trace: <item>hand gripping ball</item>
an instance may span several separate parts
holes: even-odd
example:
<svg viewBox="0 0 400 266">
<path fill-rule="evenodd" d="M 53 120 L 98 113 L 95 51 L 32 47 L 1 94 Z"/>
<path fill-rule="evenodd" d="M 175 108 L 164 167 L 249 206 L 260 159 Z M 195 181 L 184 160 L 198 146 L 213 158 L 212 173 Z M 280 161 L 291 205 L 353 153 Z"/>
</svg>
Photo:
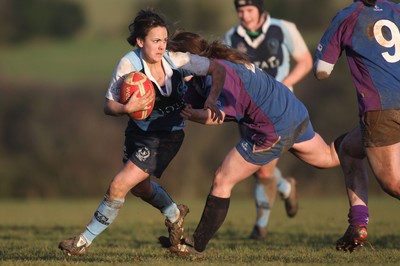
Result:
<svg viewBox="0 0 400 266">
<path fill-rule="evenodd" d="M 137 97 L 142 97 L 145 93 L 151 90 L 155 91 L 154 90 L 153 84 L 144 73 L 135 71 L 128 74 L 125 78 L 120 90 L 120 101 L 123 105 L 128 101 L 132 94 L 138 90 L 140 91 Z M 153 99 L 150 104 L 150 108 L 146 110 L 139 111 L 135 112 L 129 114 L 130 117 L 136 120 L 143 120 L 147 118 L 151 113 L 154 107 L 155 99 L 155 93 L 153 93 Z"/>
</svg>

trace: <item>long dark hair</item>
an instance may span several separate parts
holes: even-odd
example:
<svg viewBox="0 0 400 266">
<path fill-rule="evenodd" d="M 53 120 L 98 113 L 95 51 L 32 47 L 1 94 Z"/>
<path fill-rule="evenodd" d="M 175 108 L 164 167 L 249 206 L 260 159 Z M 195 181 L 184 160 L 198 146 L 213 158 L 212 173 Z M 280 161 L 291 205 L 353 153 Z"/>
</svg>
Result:
<svg viewBox="0 0 400 266">
<path fill-rule="evenodd" d="M 134 20 L 129 26 L 130 35 L 127 39 L 128 43 L 133 46 L 136 46 L 136 39 L 139 38 L 144 39 L 152 28 L 160 26 L 166 28 L 168 33 L 168 27 L 166 22 L 162 16 L 158 14 L 151 8 L 149 8 L 140 10 Z"/>
<path fill-rule="evenodd" d="M 182 31 L 177 31 L 169 40 L 167 46 L 167 50 L 175 52 L 187 52 L 209 58 L 220 59 L 231 61 L 231 62 L 247 64 L 251 62 L 250 61 L 247 55 L 235 49 L 230 48 L 224 44 L 218 41 L 214 41 L 210 43 L 200 35 L 192 32 Z"/>
<path fill-rule="evenodd" d="M 377 0 L 360 0 L 365 4 L 363 5 L 370 6 L 375 6 Z"/>
</svg>

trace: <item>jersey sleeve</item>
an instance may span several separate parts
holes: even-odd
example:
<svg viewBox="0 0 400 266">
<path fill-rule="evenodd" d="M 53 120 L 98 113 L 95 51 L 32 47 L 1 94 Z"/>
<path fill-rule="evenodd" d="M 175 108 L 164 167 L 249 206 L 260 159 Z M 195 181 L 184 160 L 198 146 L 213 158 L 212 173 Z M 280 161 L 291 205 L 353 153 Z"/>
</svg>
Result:
<svg viewBox="0 0 400 266">
<path fill-rule="evenodd" d="M 357 15 L 353 12 L 358 8 L 355 3 L 339 12 L 332 20 L 329 26 L 323 35 L 317 47 L 315 54 L 315 59 L 323 61 L 330 64 L 335 65 L 346 45 L 351 45 L 351 38 L 357 19 Z"/>
<path fill-rule="evenodd" d="M 202 76 L 206 76 L 209 68 L 210 62 L 208 58 L 188 53 L 176 52 L 169 52 L 170 57 L 172 61 L 177 68 L 181 68 L 190 72 L 195 75 Z"/>
<path fill-rule="evenodd" d="M 112 75 L 110 83 L 105 96 L 107 99 L 119 102 L 120 98 L 120 87 L 123 81 L 123 78 L 129 73 L 133 71 L 133 67 L 130 61 L 125 57 L 123 57 L 119 62 L 116 67 Z"/>
<path fill-rule="evenodd" d="M 302 36 L 297 27 L 294 23 L 288 21 L 282 20 L 281 21 L 283 26 L 284 34 L 285 38 L 284 41 L 291 55 L 295 58 L 297 58 L 301 56 L 308 51 L 308 48 Z"/>
</svg>

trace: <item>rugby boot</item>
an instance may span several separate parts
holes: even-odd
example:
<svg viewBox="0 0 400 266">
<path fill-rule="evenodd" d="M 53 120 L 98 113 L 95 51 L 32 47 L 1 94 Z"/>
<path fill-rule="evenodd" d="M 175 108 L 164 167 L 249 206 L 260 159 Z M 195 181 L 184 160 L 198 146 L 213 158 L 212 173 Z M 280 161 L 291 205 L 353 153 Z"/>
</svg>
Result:
<svg viewBox="0 0 400 266">
<path fill-rule="evenodd" d="M 266 238 L 267 234 L 267 227 L 262 227 L 255 225 L 249 237 L 250 239 L 259 240 L 264 240 Z"/>
<path fill-rule="evenodd" d="M 179 216 L 178 220 L 173 223 L 167 219 L 165 220 L 165 224 L 168 229 L 169 237 L 170 242 L 172 246 L 178 245 L 183 237 L 184 235 L 184 219 L 188 212 L 189 214 L 189 209 L 186 205 L 180 204 L 177 206 L 180 212 L 180 216 Z"/>
<path fill-rule="evenodd" d="M 70 256 L 75 256 L 84 255 L 87 253 L 89 245 L 86 240 L 82 235 L 78 235 L 80 236 L 75 236 L 71 238 L 64 240 L 60 242 L 58 247 L 67 255 Z"/>
<path fill-rule="evenodd" d="M 179 244 L 169 247 L 169 252 L 180 257 L 190 257 L 194 259 L 200 259 L 204 257 L 204 252 L 200 252 L 195 249 L 194 246 L 194 240 L 192 236 L 190 236 L 182 239 Z"/>
<path fill-rule="evenodd" d="M 352 252 L 363 246 L 366 242 L 368 233 L 367 232 L 367 227 L 363 225 L 355 227 L 350 225 L 349 226 L 345 233 L 336 243 L 336 249 L 339 251 Z"/>
<path fill-rule="evenodd" d="M 291 177 L 286 177 L 288 178 L 284 178 L 290 183 L 291 187 L 291 191 L 290 194 L 288 198 L 284 199 L 285 205 L 285 209 L 288 217 L 293 217 L 297 214 L 298 210 L 298 201 L 297 194 L 296 181 L 295 179 Z"/>
</svg>

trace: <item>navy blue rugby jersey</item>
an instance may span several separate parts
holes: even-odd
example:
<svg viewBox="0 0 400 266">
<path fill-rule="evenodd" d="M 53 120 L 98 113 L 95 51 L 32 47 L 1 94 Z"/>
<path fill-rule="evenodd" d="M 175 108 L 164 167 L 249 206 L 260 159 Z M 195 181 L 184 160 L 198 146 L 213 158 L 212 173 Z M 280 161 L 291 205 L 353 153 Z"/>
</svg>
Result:
<svg viewBox="0 0 400 266">
<path fill-rule="evenodd" d="M 266 20 L 261 29 L 262 33 L 257 37 L 253 39 L 246 33 L 246 29 L 241 25 L 236 25 L 226 32 L 224 39 L 225 44 L 231 47 L 247 54 L 255 65 L 257 67 L 261 69 L 279 81 L 283 81 L 290 72 L 290 56 L 299 56 L 308 51 L 308 47 L 294 23 L 285 20 L 273 18 L 272 19 L 268 14 Z"/>
</svg>

